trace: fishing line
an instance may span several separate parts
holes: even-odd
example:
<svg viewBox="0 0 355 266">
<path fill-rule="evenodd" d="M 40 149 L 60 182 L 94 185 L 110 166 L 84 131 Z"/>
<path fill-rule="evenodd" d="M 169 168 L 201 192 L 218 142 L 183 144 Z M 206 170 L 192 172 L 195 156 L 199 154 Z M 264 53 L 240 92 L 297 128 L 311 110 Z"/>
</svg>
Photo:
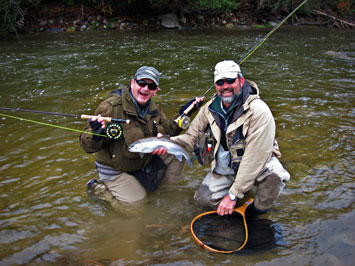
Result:
<svg viewBox="0 0 355 266">
<path fill-rule="evenodd" d="M 33 123 L 43 125 L 53 127 L 76 132 L 88 134 L 95 135 L 103 137 L 109 137 L 106 135 L 104 135 L 91 132 L 75 129 L 66 127 L 53 124 L 42 122 L 34 120 L 28 119 L 23 118 L 10 115 L 5 115 L 7 114 L 0 113 L 0 115 L 9 118 L 11 118 L 24 121 Z"/>
<path fill-rule="evenodd" d="M 237 64 L 240 65 L 252 54 L 254 53 L 254 51 L 258 49 L 267 39 L 270 35 L 274 32 L 290 17 L 302 6 L 309 0 L 305 0 L 297 7 L 286 17 L 278 24 L 262 39 L 255 45 L 245 54 L 237 61 Z M 209 89 L 206 90 L 206 91 L 201 97 L 205 96 L 214 86 L 213 84 Z"/>
<path fill-rule="evenodd" d="M 297 7 L 286 17 L 277 25 L 262 39 L 241 58 L 241 59 L 236 63 L 240 65 L 241 64 L 257 49 L 262 45 L 271 34 L 275 31 L 290 17 L 304 4 L 309 0 L 305 0 Z"/>
</svg>

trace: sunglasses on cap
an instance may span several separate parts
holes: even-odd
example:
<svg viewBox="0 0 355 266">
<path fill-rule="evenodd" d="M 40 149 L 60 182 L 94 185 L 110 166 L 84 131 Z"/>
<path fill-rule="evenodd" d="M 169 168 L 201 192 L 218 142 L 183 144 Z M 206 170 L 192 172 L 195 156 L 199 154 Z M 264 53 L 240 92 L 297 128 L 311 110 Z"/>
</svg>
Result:
<svg viewBox="0 0 355 266">
<path fill-rule="evenodd" d="M 216 81 L 216 84 L 219 86 L 223 86 L 225 82 L 228 84 L 233 84 L 235 82 L 236 78 L 228 78 L 226 79 L 221 79 Z"/>
<path fill-rule="evenodd" d="M 154 83 L 147 83 L 147 82 L 143 80 L 139 80 L 135 79 L 135 81 L 139 86 L 143 88 L 143 87 L 148 86 L 148 89 L 153 91 L 157 89 L 158 86 Z"/>
</svg>

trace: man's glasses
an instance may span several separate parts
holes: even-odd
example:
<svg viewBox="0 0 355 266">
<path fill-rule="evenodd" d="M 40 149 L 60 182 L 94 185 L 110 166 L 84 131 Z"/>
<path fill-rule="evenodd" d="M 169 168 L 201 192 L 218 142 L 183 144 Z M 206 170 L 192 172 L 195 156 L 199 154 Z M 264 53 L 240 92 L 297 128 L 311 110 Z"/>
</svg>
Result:
<svg viewBox="0 0 355 266">
<path fill-rule="evenodd" d="M 144 88 L 142 87 L 148 86 L 148 89 L 153 91 L 157 89 L 157 85 L 154 83 L 147 83 L 147 82 L 143 80 L 139 80 L 135 79 L 136 82 L 140 87 Z"/>
<path fill-rule="evenodd" d="M 235 82 L 236 78 L 229 78 L 225 79 L 221 79 L 216 81 L 216 84 L 219 86 L 223 86 L 226 81 L 228 85 L 229 84 L 233 84 Z"/>
</svg>

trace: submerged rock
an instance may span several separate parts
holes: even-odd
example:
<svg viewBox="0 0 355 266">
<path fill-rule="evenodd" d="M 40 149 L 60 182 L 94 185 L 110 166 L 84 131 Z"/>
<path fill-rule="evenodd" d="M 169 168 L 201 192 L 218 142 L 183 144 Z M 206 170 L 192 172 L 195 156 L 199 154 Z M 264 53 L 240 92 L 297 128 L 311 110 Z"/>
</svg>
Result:
<svg viewBox="0 0 355 266">
<path fill-rule="evenodd" d="M 340 59 L 352 60 L 355 59 L 355 58 L 350 57 L 347 55 L 341 52 L 332 51 L 330 50 L 331 51 L 326 51 L 324 54 L 328 56 L 329 56 Z"/>
</svg>

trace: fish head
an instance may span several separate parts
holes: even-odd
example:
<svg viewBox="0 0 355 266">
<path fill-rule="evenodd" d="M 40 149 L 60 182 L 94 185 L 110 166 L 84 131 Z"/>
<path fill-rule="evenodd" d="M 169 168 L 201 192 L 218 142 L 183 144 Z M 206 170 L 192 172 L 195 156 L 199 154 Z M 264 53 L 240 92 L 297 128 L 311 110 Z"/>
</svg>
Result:
<svg viewBox="0 0 355 266">
<path fill-rule="evenodd" d="M 128 150 L 131 152 L 142 152 L 143 148 L 144 150 L 143 144 L 139 141 L 137 141 L 129 145 Z"/>
</svg>

